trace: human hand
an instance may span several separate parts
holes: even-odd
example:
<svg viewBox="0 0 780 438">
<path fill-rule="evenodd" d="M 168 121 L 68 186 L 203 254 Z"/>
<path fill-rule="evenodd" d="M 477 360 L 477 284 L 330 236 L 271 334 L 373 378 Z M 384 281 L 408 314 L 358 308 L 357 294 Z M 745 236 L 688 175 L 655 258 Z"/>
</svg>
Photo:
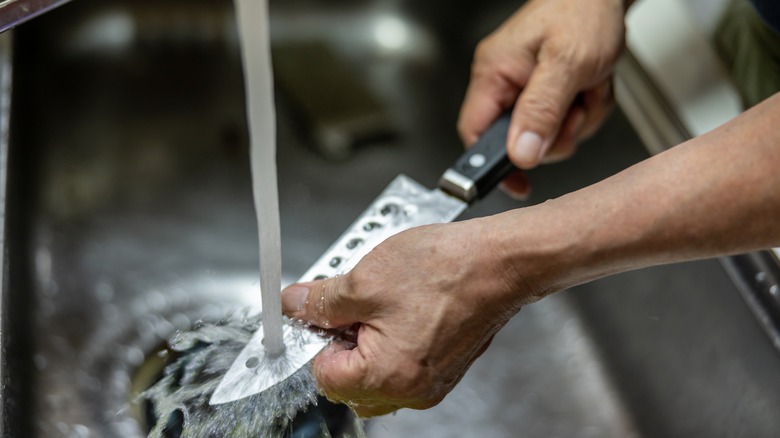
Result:
<svg viewBox="0 0 780 438">
<path fill-rule="evenodd" d="M 314 358 L 313 373 L 328 399 L 347 403 L 362 417 L 382 415 L 404 407 L 425 409 L 438 404 L 488 346 L 493 336 L 528 300 L 507 275 L 514 270 L 496 262 L 498 253 L 493 243 L 498 231 L 481 219 L 450 224 L 419 227 L 390 238 L 372 251 L 349 273 L 332 279 L 291 286 L 283 291 L 282 301 L 285 313 L 324 328 L 345 327 L 359 323 L 356 348 L 349 349 L 343 344 L 333 343 Z"/>
<path fill-rule="evenodd" d="M 507 141 L 509 159 L 520 169 L 530 169 L 541 163 L 565 159 L 575 151 L 577 142 L 593 134 L 605 119 L 613 100 L 611 78 L 613 66 L 624 45 L 624 0 L 531 0 L 478 45 L 472 67 L 471 78 L 458 120 L 458 132 L 466 145 L 472 145 L 498 116 L 514 106 Z M 518 195 L 528 194 L 529 186 L 523 174 L 513 174 L 503 185 Z"/>
</svg>

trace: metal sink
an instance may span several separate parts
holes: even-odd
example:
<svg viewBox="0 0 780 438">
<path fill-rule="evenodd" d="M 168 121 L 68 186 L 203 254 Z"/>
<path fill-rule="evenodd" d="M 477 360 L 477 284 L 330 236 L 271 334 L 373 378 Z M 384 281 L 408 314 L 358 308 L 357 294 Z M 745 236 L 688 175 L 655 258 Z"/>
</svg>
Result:
<svg viewBox="0 0 780 438">
<path fill-rule="evenodd" d="M 218 319 L 230 311 L 258 305 L 256 232 L 252 208 L 242 81 L 231 2 L 211 0 L 77 0 L 14 30 L 14 78 L 5 221 L 2 327 L 3 424 L 5 436 L 143 437 L 143 417 L 133 399 L 143 384 L 139 374 L 168 336 L 200 319 Z M 717 261 L 704 261 L 628 273 L 578 287 L 525 308 L 505 328 L 452 394 L 439 406 L 424 412 L 407 410 L 367 423 L 369 436 L 613 437 L 638 436 L 772 436 L 780 430 L 780 360 Z M 283 243 L 283 277 L 288 283 L 303 273 L 394 176 L 403 172 L 431 187 L 461 149 L 454 127 L 474 44 L 516 6 L 509 2 L 393 1 L 272 1 L 273 42 L 279 60 L 303 47 L 326 47 L 334 63 L 327 76 L 300 56 L 277 72 L 278 154 Z M 531 171 L 534 204 L 602 179 L 648 156 L 642 144 L 618 110 L 601 133 L 586 144 L 572 161 Z M 346 93 L 334 119 L 299 93 L 301 70 L 306 81 L 327 80 L 313 89 L 352 89 L 364 99 Z M 496 192 L 467 214 L 475 217 L 522 206 Z M 380 124 L 353 123 L 355 101 L 383 117 Z M 337 143 L 320 128 L 335 127 Z"/>
</svg>

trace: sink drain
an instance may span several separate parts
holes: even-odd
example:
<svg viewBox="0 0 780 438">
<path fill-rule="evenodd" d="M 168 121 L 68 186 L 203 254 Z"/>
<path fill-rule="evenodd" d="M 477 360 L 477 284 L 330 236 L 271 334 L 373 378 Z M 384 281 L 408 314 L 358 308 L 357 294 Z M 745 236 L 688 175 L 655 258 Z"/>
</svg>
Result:
<svg viewBox="0 0 780 438">
<path fill-rule="evenodd" d="M 309 366 L 305 367 L 289 379 L 263 393 L 222 405 L 211 406 L 208 402 L 215 388 L 243 347 L 260 324 L 259 318 L 244 318 L 244 321 L 224 320 L 217 323 L 197 323 L 192 330 L 180 332 L 166 344 L 149 354 L 134 376 L 133 387 L 141 394 L 136 407 L 136 414 L 150 437 L 175 438 L 186 436 L 219 437 L 224 436 L 311 438 L 325 436 L 340 436 L 353 429 L 353 415 L 345 405 L 334 404 L 317 395 Z"/>
</svg>

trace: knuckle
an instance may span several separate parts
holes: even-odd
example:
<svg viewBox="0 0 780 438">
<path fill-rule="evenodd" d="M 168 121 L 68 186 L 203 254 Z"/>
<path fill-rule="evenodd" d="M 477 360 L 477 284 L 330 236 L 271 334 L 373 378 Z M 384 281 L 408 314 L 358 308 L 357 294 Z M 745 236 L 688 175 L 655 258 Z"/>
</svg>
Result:
<svg viewBox="0 0 780 438">
<path fill-rule="evenodd" d="M 456 131 L 460 139 L 464 142 L 465 142 L 469 135 L 469 131 L 462 121 L 460 119 L 456 125 Z"/>
<path fill-rule="evenodd" d="M 547 41 L 543 49 L 544 56 L 558 71 L 575 81 L 586 83 L 602 78 L 614 62 L 616 56 L 602 52 L 600 48 L 595 48 L 590 45 L 580 41 L 573 41 L 566 39 L 558 38 Z"/>
<path fill-rule="evenodd" d="M 358 266 L 347 274 L 342 277 L 342 283 L 341 294 L 346 298 L 355 300 L 358 296 L 358 295 L 369 283 L 372 277 L 364 268 Z"/>
<path fill-rule="evenodd" d="M 338 321 L 335 321 L 330 318 L 338 318 L 338 316 L 341 312 L 345 297 L 343 290 L 341 281 L 331 281 L 328 284 L 324 292 L 326 292 L 318 298 L 319 302 L 315 303 L 315 307 L 318 315 L 324 328 L 329 328 Z"/>
<path fill-rule="evenodd" d="M 500 43 L 491 35 L 479 41 L 475 48 L 471 66 L 471 73 L 472 79 L 484 76 L 489 76 L 502 64 L 506 61 L 506 54 L 501 54 L 506 51 L 502 49 Z"/>
<path fill-rule="evenodd" d="M 322 282 L 320 286 L 312 290 L 306 304 L 309 314 L 313 316 L 313 322 L 319 326 L 325 328 L 330 328 L 331 324 L 331 318 L 338 314 L 339 307 L 342 300 L 339 285 L 341 282 L 335 279 L 330 279 Z"/>
<path fill-rule="evenodd" d="M 562 105 L 548 93 L 541 92 L 528 95 L 522 102 L 523 112 L 529 119 L 534 120 L 542 126 L 533 127 L 541 131 L 540 134 L 546 134 L 553 130 L 559 124 L 564 112 Z"/>
<path fill-rule="evenodd" d="M 475 48 L 474 53 L 474 65 L 486 59 L 490 58 L 490 54 L 492 50 L 492 43 L 490 37 L 486 37 L 478 42 Z"/>
<path fill-rule="evenodd" d="M 542 55 L 546 61 L 554 63 L 556 66 L 568 68 L 575 65 L 574 52 L 576 52 L 572 43 L 568 41 L 564 41 L 559 38 L 551 38 L 545 42 L 542 52 Z"/>
<path fill-rule="evenodd" d="M 325 306 L 327 301 L 325 295 L 319 294 L 316 295 L 312 294 L 309 298 L 307 304 L 309 310 L 310 320 L 313 323 L 321 327 L 328 328 L 328 310 Z"/>
</svg>

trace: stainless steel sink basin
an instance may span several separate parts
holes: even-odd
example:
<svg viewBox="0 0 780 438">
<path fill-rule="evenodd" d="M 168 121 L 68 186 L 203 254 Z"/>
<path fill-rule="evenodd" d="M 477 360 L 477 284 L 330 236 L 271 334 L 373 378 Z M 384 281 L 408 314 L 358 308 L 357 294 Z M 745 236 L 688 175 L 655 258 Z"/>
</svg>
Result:
<svg viewBox="0 0 780 438">
<path fill-rule="evenodd" d="M 208 0 L 78 0 L 22 26 L 14 34 L 14 77 L 5 243 L 7 270 L 3 279 L 3 422 L 5 436 L 135 437 L 145 435 L 143 416 L 133 399 L 142 383 L 138 375 L 167 337 L 201 319 L 218 319 L 230 311 L 258 304 L 256 235 L 251 198 L 242 81 L 230 1 Z M 773 436 L 780 430 L 780 359 L 717 262 L 708 261 L 636 271 L 582 286 L 523 309 L 506 327 L 458 387 L 440 406 L 427 411 L 405 411 L 367 423 L 369 436 L 613 437 L 638 436 Z M 278 73 L 279 163 L 284 279 L 289 282 L 301 275 L 394 176 L 403 172 L 430 186 L 461 149 L 454 128 L 474 43 L 514 7 L 510 2 L 384 2 L 290 0 L 272 2 L 273 40 L 279 57 L 301 44 L 327 46 L 341 73 L 312 88 L 344 88 L 344 82 L 370 98 L 372 111 L 386 116 L 381 137 L 369 135 L 346 122 L 347 149 L 336 158 L 323 147 L 316 126 L 334 126 L 330 118 L 300 100 L 295 81 L 284 80 L 299 67 L 313 83 L 327 76 L 300 57 Z M 572 161 L 532 171 L 535 203 L 592 183 L 646 157 L 644 147 L 618 111 L 601 132 Z M 521 206 L 496 192 L 468 214 L 483 215 Z M 352 120 L 348 107 L 338 120 Z M 347 94 L 343 106 L 355 105 Z"/>
</svg>

